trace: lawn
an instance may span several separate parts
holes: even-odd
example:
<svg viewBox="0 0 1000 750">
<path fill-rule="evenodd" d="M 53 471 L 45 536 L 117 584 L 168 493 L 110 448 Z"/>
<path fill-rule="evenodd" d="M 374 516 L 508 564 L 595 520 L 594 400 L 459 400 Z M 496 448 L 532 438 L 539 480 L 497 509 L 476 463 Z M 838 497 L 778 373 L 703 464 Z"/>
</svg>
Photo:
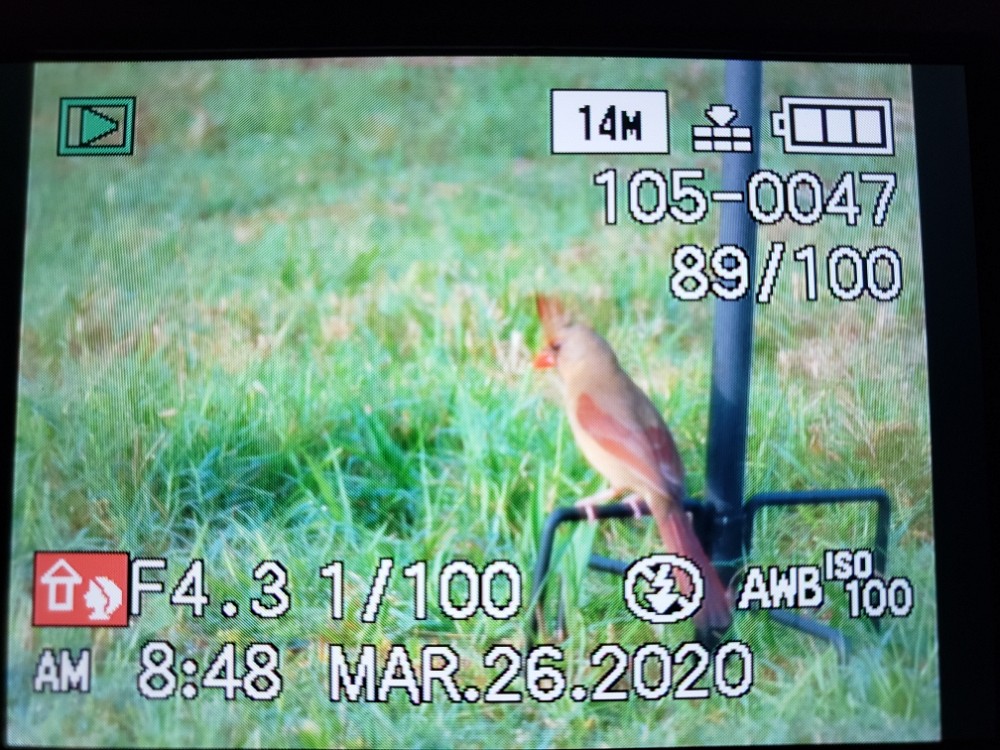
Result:
<svg viewBox="0 0 1000 750">
<path fill-rule="evenodd" d="M 461 684 L 487 685 L 499 673 L 482 659 L 494 644 L 523 645 L 527 608 L 511 620 L 445 618 L 433 584 L 427 620 L 418 620 L 403 566 L 426 560 L 431 582 L 450 561 L 511 560 L 524 575 L 525 598 L 547 513 L 603 486 L 572 441 L 552 377 L 532 370 L 531 355 L 542 339 L 532 300 L 536 290 L 560 294 L 612 342 L 624 366 L 661 408 L 677 440 L 692 497 L 703 494 L 714 302 L 677 300 L 669 288 L 671 251 L 681 244 L 717 245 L 719 209 L 698 224 L 603 222 L 603 194 L 592 175 L 613 166 L 624 176 L 641 167 L 705 169 L 705 188 L 720 186 L 721 156 L 692 153 L 687 133 L 722 96 L 723 63 L 695 60 L 437 59 L 42 65 L 36 71 L 18 405 L 8 654 L 8 740 L 15 743 L 138 746 L 605 746 L 927 740 L 940 736 L 930 451 L 920 237 L 909 73 L 905 67 L 765 64 L 761 163 L 780 174 L 809 168 L 831 187 L 843 172 L 894 171 L 899 179 L 885 226 L 872 227 L 873 185 L 858 190 L 863 212 L 855 228 L 833 215 L 808 228 L 785 221 L 759 230 L 757 279 L 772 241 L 815 248 L 892 246 L 902 256 L 903 292 L 894 302 L 836 300 L 821 283 L 817 302 L 806 301 L 801 265 L 787 257 L 771 304 L 756 307 L 746 476 L 747 492 L 869 486 L 885 487 L 893 501 L 888 576 L 907 575 L 916 593 L 913 613 L 874 628 L 846 616 L 846 597 L 834 589 L 816 617 L 843 628 L 854 649 L 845 666 L 827 646 L 775 625 L 761 612 L 738 613 L 731 634 L 754 650 L 754 686 L 744 698 L 611 702 L 450 703 L 443 695 L 414 708 L 399 689 L 384 703 L 328 701 L 327 644 L 344 644 L 354 659 L 361 645 L 450 646 L 462 657 Z M 127 630 L 31 627 L 32 558 L 34 550 L 124 550 L 136 557 L 167 557 L 171 586 L 194 558 L 203 560 L 212 604 L 202 619 L 153 595 Z M 691 639 L 690 625 L 654 626 L 636 620 L 622 604 L 620 580 L 585 570 L 591 550 L 628 560 L 660 550 L 651 522 L 585 524 L 558 539 L 554 585 L 566 602 L 565 668 L 570 685 L 597 681 L 588 657 L 603 643 L 676 645 Z M 666 88 L 670 91 L 672 155 L 578 156 L 549 154 L 550 88 Z M 782 94 L 893 98 L 897 149 L 895 158 L 784 155 L 766 120 Z M 273 643 L 281 650 L 282 695 L 263 704 L 205 687 L 196 699 L 142 700 L 137 691 L 141 646 L 160 639 L 206 666 L 223 643 Z M 870 547 L 875 525 L 870 512 L 814 510 L 768 512 L 759 523 L 748 565 L 819 564 L 824 549 Z M 57 158 L 54 147 L 59 96 L 137 95 L 136 154 L 131 157 Z M 33 695 L 28 686 L 43 647 L 93 649 L 93 687 L 86 696 Z M 266 559 L 287 567 L 292 610 L 279 620 L 222 616 L 217 604 L 261 594 L 252 569 Z M 371 582 L 383 557 L 397 565 L 375 623 L 359 621 Z M 330 582 L 318 570 L 343 560 L 344 620 L 330 617 Z"/>
</svg>

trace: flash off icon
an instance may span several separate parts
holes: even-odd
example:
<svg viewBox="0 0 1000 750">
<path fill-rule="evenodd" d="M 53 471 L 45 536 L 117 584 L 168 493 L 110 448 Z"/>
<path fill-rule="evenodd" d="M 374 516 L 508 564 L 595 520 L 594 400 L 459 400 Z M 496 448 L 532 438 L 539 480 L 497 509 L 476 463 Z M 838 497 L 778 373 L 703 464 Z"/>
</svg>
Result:
<svg viewBox="0 0 1000 750">
<path fill-rule="evenodd" d="M 57 152 L 58 156 L 129 155 L 133 154 L 134 138 L 135 97 L 68 97 L 60 99 L 59 122 L 59 136 Z"/>
</svg>

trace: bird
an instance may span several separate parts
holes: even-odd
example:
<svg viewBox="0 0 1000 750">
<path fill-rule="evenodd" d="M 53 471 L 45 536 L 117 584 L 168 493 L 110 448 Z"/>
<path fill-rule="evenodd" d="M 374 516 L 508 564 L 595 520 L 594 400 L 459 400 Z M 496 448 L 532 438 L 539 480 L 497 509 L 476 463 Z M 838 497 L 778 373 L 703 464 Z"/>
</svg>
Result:
<svg viewBox="0 0 1000 750">
<path fill-rule="evenodd" d="M 570 314 L 558 298 L 536 293 L 536 305 L 544 336 L 544 345 L 532 362 L 536 370 L 554 369 L 562 386 L 564 404 L 575 442 L 590 465 L 610 483 L 608 488 L 577 502 L 593 521 L 593 505 L 624 495 L 638 516 L 638 501 L 644 501 L 656 523 L 665 551 L 690 559 L 700 569 L 704 583 L 704 598 L 693 618 L 697 638 L 703 643 L 715 644 L 732 623 L 727 589 L 708 557 L 682 504 L 685 496 L 684 469 L 674 438 L 657 408 L 639 386 L 626 374 L 610 344 L 588 325 Z M 678 565 L 673 570 L 681 596 L 691 597 L 694 582 Z"/>
</svg>

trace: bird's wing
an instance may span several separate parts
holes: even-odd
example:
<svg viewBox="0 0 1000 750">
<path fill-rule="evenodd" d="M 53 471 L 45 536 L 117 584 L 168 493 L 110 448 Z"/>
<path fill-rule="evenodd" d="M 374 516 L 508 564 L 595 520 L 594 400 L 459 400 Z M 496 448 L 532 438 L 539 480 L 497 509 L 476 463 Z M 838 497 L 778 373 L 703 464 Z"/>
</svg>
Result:
<svg viewBox="0 0 1000 750">
<path fill-rule="evenodd" d="M 640 403 L 637 407 L 640 422 L 643 426 L 645 436 L 649 442 L 651 451 L 660 474 L 668 488 L 670 496 L 680 502 L 684 496 L 684 470 L 676 444 L 660 413 L 646 395 L 636 389 Z"/>
<path fill-rule="evenodd" d="M 604 449 L 623 462 L 643 480 L 652 489 L 679 501 L 683 495 L 683 472 L 675 444 L 668 430 L 652 404 L 635 403 L 630 405 L 635 417 L 634 426 L 627 425 L 604 408 L 588 393 L 582 393 L 576 403 L 576 417 L 581 427 Z M 642 393 L 641 401 L 649 402 Z"/>
</svg>

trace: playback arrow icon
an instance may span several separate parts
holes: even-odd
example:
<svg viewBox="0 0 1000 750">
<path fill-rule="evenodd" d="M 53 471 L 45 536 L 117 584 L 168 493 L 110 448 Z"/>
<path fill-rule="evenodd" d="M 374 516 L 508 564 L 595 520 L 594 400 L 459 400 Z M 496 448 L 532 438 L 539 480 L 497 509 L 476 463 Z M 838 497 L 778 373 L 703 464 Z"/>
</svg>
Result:
<svg viewBox="0 0 1000 750">
<path fill-rule="evenodd" d="M 710 108 L 705 111 L 705 115 L 714 123 L 720 127 L 725 127 L 738 115 L 738 111 L 725 104 L 713 104 Z"/>
<path fill-rule="evenodd" d="M 136 103 L 135 97 L 88 96 L 84 97 L 60 97 L 59 102 L 59 123 L 57 155 L 62 156 L 129 155 L 133 152 Z"/>
<path fill-rule="evenodd" d="M 94 109 L 87 107 L 81 109 L 80 134 L 80 145 L 87 145 L 117 130 L 119 126 L 119 122 Z"/>
</svg>

